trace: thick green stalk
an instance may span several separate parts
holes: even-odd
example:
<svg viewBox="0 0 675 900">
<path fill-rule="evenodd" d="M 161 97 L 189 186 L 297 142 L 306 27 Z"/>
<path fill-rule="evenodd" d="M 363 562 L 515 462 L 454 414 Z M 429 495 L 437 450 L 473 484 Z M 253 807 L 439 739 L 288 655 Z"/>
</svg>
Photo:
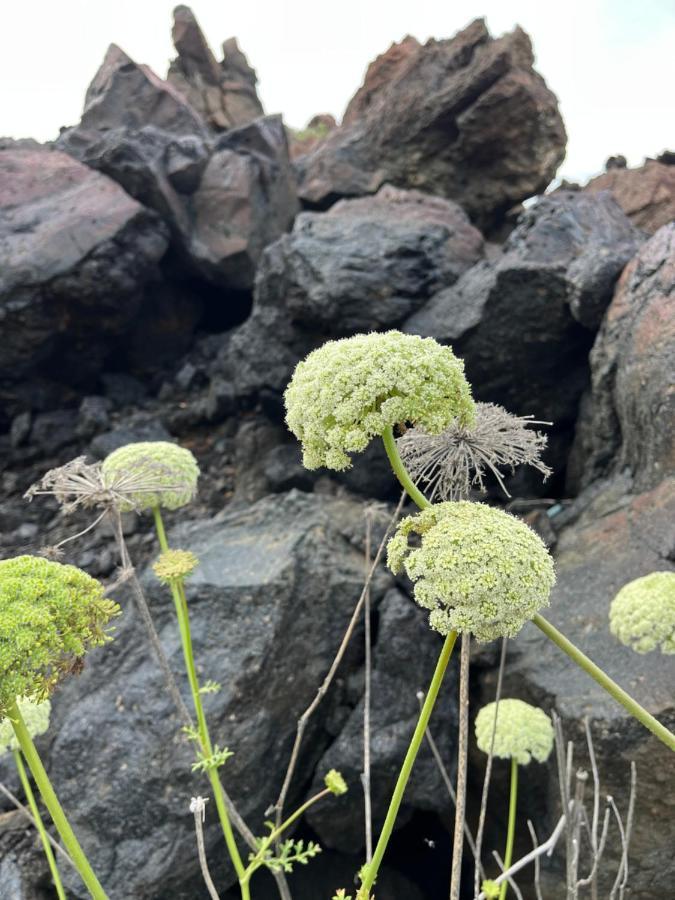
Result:
<svg viewBox="0 0 675 900">
<path fill-rule="evenodd" d="M 202 702 L 199 683 L 196 671 L 189 621 L 189 613 L 184 588 L 181 582 L 172 582 L 170 586 L 178 621 L 185 664 L 197 719 L 198 731 L 203 754 L 208 758 L 214 754 Z M 209 767 L 207 774 L 213 791 L 217 809 L 227 847 L 238 878 L 244 877 L 245 868 L 234 837 L 217 769 Z M 153 513 L 160 546 L 164 553 L 169 547 L 159 507 L 153 507 Z M 242 885 L 242 899 L 246 899 Z"/>
<path fill-rule="evenodd" d="M 511 757 L 511 770 L 510 791 L 508 821 L 507 839 L 504 857 L 504 871 L 508 870 L 512 862 L 515 833 L 518 783 L 518 764 L 515 758 Z M 505 900 L 507 894 L 508 884 L 506 878 L 502 883 L 500 889 L 499 900 Z"/>
<path fill-rule="evenodd" d="M 60 877 L 53 851 L 28 777 L 22 760 L 21 751 L 15 750 L 13 754 L 16 766 L 25 795 L 43 846 L 44 852 L 48 862 L 52 878 L 59 900 L 66 900 L 66 895 Z"/>
<path fill-rule="evenodd" d="M 364 895 L 368 896 L 377 876 L 385 851 L 392 833 L 395 822 L 416 757 L 425 734 L 458 633 L 452 630 L 447 636 L 443 645 L 430 686 L 425 699 L 417 725 L 407 752 L 390 802 L 385 821 L 370 864 L 365 867 L 362 888 Z"/>
<path fill-rule="evenodd" d="M 7 709 L 7 716 L 11 722 L 20 748 L 61 839 L 83 881 L 94 900 L 109 900 L 96 877 L 63 811 L 22 717 L 15 700 Z"/>
<path fill-rule="evenodd" d="M 603 688 L 634 717 L 666 745 L 670 750 L 675 751 L 675 735 L 648 712 L 601 669 L 549 622 L 544 617 L 537 613 L 533 618 L 534 624 Z"/>
<path fill-rule="evenodd" d="M 389 461 L 393 471 L 402 486 L 416 505 L 421 509 L 427 508 L 432 505 L 412 481 L 399 455 L 392 428 L 388 427 L 383 434 L 382 438 Z"/>
</svg>

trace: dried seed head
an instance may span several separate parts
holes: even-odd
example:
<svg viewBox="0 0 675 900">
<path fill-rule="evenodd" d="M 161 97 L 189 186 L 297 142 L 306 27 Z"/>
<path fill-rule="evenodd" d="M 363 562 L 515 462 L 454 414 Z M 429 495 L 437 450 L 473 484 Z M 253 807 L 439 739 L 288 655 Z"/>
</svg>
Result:
<svg viewBox="0 0 675 900">
<path fill-rule="evenodd" d="M 121 497 L 118 507 L 121 511 L 142 511 L 160 507 L 171 510 L 177 509 L 189 503 L 195 496 L 200 472 L 197 462 L 190 451 L 171 442 L 142 442 L 130 444 L 113 451 L 102 463 L 102 475 L 104 484 L 110 488 L 114 488 Z"/>
<path fill-rule="evenodd" d="M 533 757 L 541 763 L 547 760 L 553 748 L 554 738 L 554 729 L 550 718 L 543 710 L 517 699 L 502 699 L 498 704 L 490 703 L 481 708 L 476 718 L 475 729 L 478 748 L 488 754 L 492 745 L 494 755 L 500 758 L 514 758 L 518 764 L 527 765 Z M 494 730 L 494 744 L 491 744 Z M 495 712 L 496 708 L 496 725 L 495 729 Z"/>
<path fill-rule="evenodd" d="M 512 515 L 483 504 L 459 501 L 437 504 L 402 520 L 388 545 L 388 566 L 395 574 L 404 569 L 414 583 L 414 596 L 417 603 L 430 611 L 429 621 L 432 628 L 445 635 L 453 630 L 473 633 L 480 642 L 515 636 L 540 608 L 548 605 L 550 592 L 555 580 L 552 558 L 538 535 L 523 522 Z M 421 536 L 420 546 L 414 549 L 408 543 L 411 533 Z"/>
<path fill-rule="evenodd" d="M 675 571 L 659 571 L 634 580 L 622 587 L 613 600 L 610 609 L 610 631 L 620 641 L 639 653 L 646 653 L 659 648 L 663 654 L 675 654 Z"/>
<path fill-rule="evenodd" d="M 442 346 L 432 339 L 391 331 L 384 333 L 359 334 L 349 338 L 327 342 L 299 363 L 285 392 L 286 420 L 290 429 L 303 444 L 303 464 L 310 470 L 324 466 L 338 471 L 351 467 L 350 453 L 363 451 L 373 438 L 383 434 L 388 427 L 405 422 L 422 425 L 431 433 L 438 433 L 455 419 L 468 425 L 474 417 L 474 405 L 462 361 L 457 359 L 450 348 Z"/>
<path fill-rule="evenodd" d="M 345 794 L 348 789 L 347 785 L 341 773 L 334 769 L 332 769 L 325 775 L 324 782 L 327 789 L 332 793 L 337 796 Z"/>
<path fill-rule="evenodd" d="M 152 566 L 154 572 L 157 578 L 164 583 L 171 584 L 169 583 L 181 581 L 187 577 L 192 573 L 199 563 L 198 559 L 192 552 L 178 549 L 171 549 L 162 553 Z"/>
<path fill-rule="evenodd" d="M 0 562 L 0 717 L 17 696 L 37 701 L 45 700 L 61 680 L 80 666 L 82 658 L 92 647 L 105 643 L 109 638 L 107 626 L 111 618 L 122 612 L 118 605 L 104 596 L 104 588 L 100 583 L 78 568 L 32 556 L 21 556 Z"/>
<path fill-rule="evenodd" d="M 49 726 L 51 707 L 49 700 L 37 703 L 27 698 L 20 698 L 16 701 L 27 730 L 32 738 L 38 737 L 46 732 Z M 7 717 L 0 721 L 0 756 L 7 752 L 15 751 L 20 749 L 11 722 Z"/>
<path fill-rule="evenodd" d="M 547 443 L 546 436 L 528 427 L 537 424 L 549 424 L 513 415 L 498 405 L 477 402 L 475 421 L 468 425 L 455 420 L 441 434 L 431 435 L 423 428 L 411 428 L 397 440 L 397 446 L 404 464 L 412 479 L 427 495 L 431 501 L 466 499 L 474 487 L 485 493 L 485 478 L 488 470 L 494 475 L 502 489 L 509 496 L 504 483 L 502 469 L 513 471 L 517 465 L 530 465 L 548 478 L 552 470 L 541 461 L 541 455 Z"/>
</svg>

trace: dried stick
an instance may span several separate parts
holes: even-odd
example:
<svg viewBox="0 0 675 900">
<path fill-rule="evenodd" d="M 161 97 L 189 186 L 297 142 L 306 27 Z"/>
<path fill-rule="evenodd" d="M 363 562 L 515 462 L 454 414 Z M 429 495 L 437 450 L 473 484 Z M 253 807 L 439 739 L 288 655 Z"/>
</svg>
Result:
<svg viewBox="0 0 675 900">
<path fill-rule="evenodd" d="M 298 719 L 296 729 L 296 735 L 289 763 L 277 801 L 267 812 L 268 816 L 274 810 L 277 828 L 281 824 L 283 817 L 283 809 L 297 763 L 301 744 L 308 722 L 318 707 L 329 688 L 347 649 L 363 607 L 369 587 L 382 555 L 387 540 L 402 508 L 405 497 L 404 491 L 389 522 L 386 530 L 366 577 L 365 583 L 339 648 L 326 676 L 313 700 Z"/>
<path fill-rule="evenodd" d="M 495 698 L 495 714 L 489 752 L 486 767 L 482 791 L 478 827 L 476 837 L 476 849 L 475 854 L 477 861 L 481 860 L 489 791 L 493 760 L 493 753 L 499 704 L 501 696 L 504 672 L 507 652 L 507 638 L 503 638 L 502 642 Z M 478 896 L 480 891 L 481 867 L 477 866 L 474 873 L 474 897 Z"/>
<path fill-rule="evenodd" d="M 363 770 L 361 778 L 364 794 L 364 807 L 366 862 L 370 863 L 372 859 L 373 842 L 372 829 L 371 778 L 371 763 L 370 752 L 371 730 L 371 687 L 372 665 L 370 587 L 368 579 L 368 573 L 371 563 L 372 517 L 372 510 L 368 507 L 366 515 L 365 565 L 366 591 L 364 601 L 365 680 L 364 697 L 363 745 Z"/>
<path fill-rule="evenodd" d="M 507 870 L 505 870 L 504 863 L 500 855 L 497 851 L 493 851 L 493 856 L 502 871 L 501 881 L 506 880 L 516 895 L 519 900 L 523 900 L 522 894 L 518 886 L 511 876 L 511 867 Z"/>
<path fill-rule="evenodd" d="M 459 900 L 464 837 L 463 825 L 465 820 L 468 747 L 469 678 L 470 646 L 470 633 L 464 632 L 462 636 L 460 667 L 459 723 L 457 780 L 453 845 L 450 887 L 450 900 Z"/>
<path fill-rule="evenodd" d="M 527 823 L 533 845 L 533 851 L 537 854 L 534 858 L 534 877 L 533 884 L 535 891 L 537 900 L 543 900 L 543 897 L 541 889 L 541 877 L 540 854 L 538 853 L 539 847 L 537 836 L 532 822 L 528 818 Z"/>
<path fill-rule="evenodd" d="M 456 796 L 454 787 L 437 745 L 428 727 L 425 732 L 425 737 L 429 745 L 431 752 L 436 763 L 453 805 L 456 805 Z M 464 835 L 474 857 L 475 864 L 479 866 L 481 878 L 485 877 L 485 873 L 481 862 L 477 859 L 476 852 L 476 844 L 465 816 L 464 823 Z M 421 709 L 423 704 L 425 693 L 420 691 L 416 695 Z"/>
<path fill-rule="evenodd" d="M 37 831 L 37 824 L 35 819 L 32 815 L 29 810 L 1 781 L 0 784 L 0 792 L 6 796 L 15 807 L 31 824 Z M 61 855 L 64 860 L 74 867 L 74 863 L 66 850 L 47 832 L 47 837 L 52 847 Z"/>
<path fill-rule="evenodd" d="M 192 797 L 190 804 L 190 812 L 193 813 L 198 850 L 198 854 L 200 866 L 203 878 L 210 896 L 212 900 L 220 900 L 209 871 L 205 850 L 203 829 L 203 825 L 205 817 L 205 811 L 206 799 L 201 797 Z"/>
</svg>

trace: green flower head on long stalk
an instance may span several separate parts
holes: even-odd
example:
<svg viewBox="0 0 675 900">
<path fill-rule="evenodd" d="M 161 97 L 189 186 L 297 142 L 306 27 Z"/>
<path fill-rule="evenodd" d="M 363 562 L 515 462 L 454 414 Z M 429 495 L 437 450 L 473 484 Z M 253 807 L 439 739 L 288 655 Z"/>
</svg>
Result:
<svg viewBox="0 0 675 900">
<path fill-rule="evenodd" d="M 17 705 L 31 738 L 39 737 L 48 730 L 50 720 L 51 704 L 49 700 L 45 700 L 39 703 L 27 698 L 18 698 Z M 0 757 L 8 752 L 20 749 L 11 721 L 5 718 L 0 721 Z"/>
<path fill-rule="evenodd" d="M 675 654 L 675 571 L 658 571 L 634 580 L 622 587 L 613 600 L 610 609 L 610 631 L 620 641 L 639 653 L 648 653 L 658 648 L 664 654 Z"/>
<path fill-rule="evenodd" d="M 118 605 L 104 596 L 103 585 L 76 567 L 32 556 L 21 556 L 0 562 L 0 716 L 19 697 L 40 701 L 46 699 L 61 680 L 77 668 L 88 650 L 109 640 L 107 625 L 110 619 L 121 612 Z"/>
<path fill-rule="evenodd" d="M 400 423 L 420 424 L 432 435 L 440 432 L 455 420 L 468 425 L 474 420 L 474 405 L 462 362 L 450 349 L 429 338 L 389 331 L 385 333 L 359 334 L 349 338 L 327 342 L 299 363 L 285 392 L 286 420 L 290 429 L 302 443 L 304 466 L 310 470 L 323 466 L 336 470 L 348 469 L 352 463 L 349 454 L 363 451 L 373 438 L 384 434 L 386 429 Z"/>
<path fill-rule="evenodd" d="M 102 463 L 102 476 L 104 483 L 114 487 L 121 498 L 118 506 L 121 511 L 144 511 L 159 507 L 170 510 L 174 510 L 186 505 L 195 497 L 200 470 L 197 462 L 191 451 L 169 442 L 158 441 L 133 443 L 114 450 Z"/>
<path fill-rule="evenodd" d="M 528 765 L 532 758 L 540 762 L 546 762 L 553 748 L 554 731 L 551 719 L 543 710 L 518 699 L 501 699 L 498 704 L 490 703 L 481 708 L 476 718 L 475 727 L 476 738 L 479 749 L 486 753 L 490 752 L 494 730 L 493 755 L 503 759 L 514 759 L 520 765 Z M 496 709 L 496 724 L 495 728 L 495 713 Z"/>
<path fill-rule="evenodd" d="M 544 544 L 535 532 L 514 516 L 483 504 L 460 501 L 440 503 L 402 520 L 388 545 L 388 566 L 395 574 L 404 569 L 414 583 L 414 598 L 420 606 L 430 611 L 430 626 L 445 636 L 452 631 L 472 633 L 480 641 L 515 636 L 540 608 L 548 605 L 550 592 L 555 580 L 552 560 Z M 420 535 L 420 545 L 414 549 L 409 543 L 410 535 Z"/>
</svg>

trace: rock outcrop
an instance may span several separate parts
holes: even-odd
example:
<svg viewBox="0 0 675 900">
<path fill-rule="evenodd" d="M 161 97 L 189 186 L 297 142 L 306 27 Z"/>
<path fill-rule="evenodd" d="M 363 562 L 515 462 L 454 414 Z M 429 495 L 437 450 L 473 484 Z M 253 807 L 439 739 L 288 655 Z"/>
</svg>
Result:
<svg viewBox="0 0 675 900">
<path fill-rule="evenodd" d="M 643 166 L 635 168 L 611 167 L 604 173 L 590 180 L 583 189 L 589 192 L 610 191 L 624 211 L 635 225 L 645 231 L 653 234 L 662 226 L 675 220 L 675 165 L 662 163 L 656 160 L 647 159 Z"/>
<path fill-rule="evenodd" d="M 555 97 L 533 68 L 533 54 L 528 36 L 519 28 L 498 39 L 491 38 L 483 20 L 477 20 L 448 41 L 431 40 L 422 46 L 409 37 L 371 65 L 362 87 L 348 108 L 344 125 L 331 134 L 316 150 L 298 161 L 300 197 L 308 206 L 325 208 L 340 198 L 374 193 L 385 183 L 441 194 L 461 204 L 483 230 L 498 224 L 507 209 L 547 187 L 564 155 L 566 136 Z"/>
</svg>

